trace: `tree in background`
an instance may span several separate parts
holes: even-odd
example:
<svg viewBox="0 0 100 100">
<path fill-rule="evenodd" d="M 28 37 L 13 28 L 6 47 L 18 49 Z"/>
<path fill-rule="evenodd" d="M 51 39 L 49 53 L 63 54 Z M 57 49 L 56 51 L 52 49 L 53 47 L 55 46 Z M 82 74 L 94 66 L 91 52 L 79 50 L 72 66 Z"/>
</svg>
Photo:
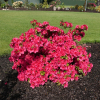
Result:
<svg viewBox="0 0 100 100">
<path fill-rule="evenodd" d="M 86 11 L 87 4 L 87 0 L 85 0 L 85 4 L 84 9 Z"/>
<path fill-rule="evenodd" d="M 12 4 L 13 4 L 13 2 L 15 1 L 11 0 Z"/>
<path fill-rule="evenodd" d="M 8 0 L 5 0 L 3 1 L 8 2 Z"/>
<path fill-rule="evenodd" d="M 47 0 L 48 4 L 53 1 L 55 0 Z M 42 3 L 46 0 L 40 0 L 41 4 Z"/>
<path fill-rule="evenodd" d="M 47 0 L 48 4 L 54 0 Z"/>
<path fill-rule="evenodd" d="M 9 0 L 4 0 L 6 9 L 7 9 L 8 5 L 9 7 L 8 1 Z"/>
<path fill-rule="evenodd" d="M 48 8 L 49 7 L 48 4 L 47 0 L 44 0 L 42 8 Z"/>
</svg>

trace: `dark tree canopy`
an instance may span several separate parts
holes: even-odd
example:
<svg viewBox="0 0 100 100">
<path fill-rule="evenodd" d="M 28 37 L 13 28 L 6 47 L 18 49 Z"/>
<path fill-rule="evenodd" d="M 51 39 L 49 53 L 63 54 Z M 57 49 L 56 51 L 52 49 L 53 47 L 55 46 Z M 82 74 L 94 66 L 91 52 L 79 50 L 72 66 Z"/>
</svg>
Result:
<svg viewBox="0 0 100 100">
<path fill-rule="evenodd" d="M 4 0 L 6 2 L 9 0 Z"/>
</svg>

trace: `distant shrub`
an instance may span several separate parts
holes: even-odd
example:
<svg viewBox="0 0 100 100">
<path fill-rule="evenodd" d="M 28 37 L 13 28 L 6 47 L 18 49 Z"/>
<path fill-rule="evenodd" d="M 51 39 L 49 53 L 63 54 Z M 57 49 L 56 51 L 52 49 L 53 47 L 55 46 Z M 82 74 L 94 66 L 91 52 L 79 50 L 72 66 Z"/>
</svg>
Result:
<svg viewBox="0 0 100 100">
<path fill-rule="evenodd" d="M 39 8 L 42 8 L 43 5 L 44 4 L 40 3 L 38 4 Z"/>
<path fill-rule="evenodd" d="M 5 8 L 5 4 L 3 2 L 1 5 L 1 8 Z"/>
<path fill-rule="evenodd" d="M 42 8 L 43 4 L 41 3 L 37 4 L 35 4 L 35 8 L 38 8 L 36 9 L 41 8 Z"/>
<path fill-rule="evenodd" d="M 97 6 L 99 7 L 95 10 L 98 12 L 100 12 L 100 6 Z"/>
<path fill-rule="evenodd" d="M 89 7 L 95 7 L 97 6 L 93 3 L 88 3 L 87 6 L 87 7 L 91 8 Z"/>
<path fill-rule="evenodd" d="M 83 6 L 79 6 L 78 9 L 80 11 L 84 11 L 84 7 Z"/>
<path fill-rule="evenodd" d="M 74 6 L 69 7 L 72 9 L 73 9 L 76 7 Z"/>
<path fill-rule="evenodd" d="M 43 8 L 48 8 L 49 6 L 47 0 L 44 0 L 42 7 Z"/>
<path fill-rule="evenodd" d="M 21 1 L 17 1 L 15 2 L 14 2 L 12 6 L 15 7 L 22 7 L 23 2 Z"/>
<path fill-rule="evenodd" d="M 35 4 L 31 3 L 28 5 L 31 7 L 35 7 Z"/>
<path fill-rule="evenodd" d="M 78 9 L 79 5 L 75 5 L 75 9 Z"/>
<path fill-rule="evenodd" d="M 95 7 L 91 6 L 90 9 L 91 10 L 95 10 Z"/>
<path fill-rule="evenodd" d="M 62 4 L 61 3 L 61 1 L 59 0 L 54 1 L 50 2 L 50 5 L 54 6 Z"/>
<path fill-rule="evenodd" d="M 65 6 L 63 2 L 60 6 L 62 9 L 66 7 Z"/>
</svg>

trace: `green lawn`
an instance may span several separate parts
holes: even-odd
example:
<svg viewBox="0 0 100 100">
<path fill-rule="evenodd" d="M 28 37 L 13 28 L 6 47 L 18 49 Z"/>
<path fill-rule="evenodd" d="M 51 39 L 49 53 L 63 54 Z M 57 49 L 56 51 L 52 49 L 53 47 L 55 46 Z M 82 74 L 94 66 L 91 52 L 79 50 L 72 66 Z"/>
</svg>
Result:
<svg viewBox="0 0 100 100">
<path fill-rule="evenodd" d="M 0 55 L 9 54 L 10 54 L 11 50 L 12 50 L 9 46 L 10 43 L 13 37 L 18 37 L 23 33 L 29 30 L 32 26 L 30 25 L 30 21 L 34 19 L 38 20 L 38 22 L 48 21 L 50 24 L 50 25 L 59 27 L 60 28 L 59 24 L 60 20 L 62 20 L 67 21 L 73 23 L 73 28 L 77 25 L 87 24 L 89 28 L 88 29 L 85 36 L 82 40 L 82 43 L 86 43 L 91 42 L 89 43 L 96 42 L 100 42 L 100 13 L 94 13 L 78 12 L 72 12 L 50 11 L 0 11 Z M 68 29 L 64 31 L 67 32 L 68 30 Z"/>
</svg>

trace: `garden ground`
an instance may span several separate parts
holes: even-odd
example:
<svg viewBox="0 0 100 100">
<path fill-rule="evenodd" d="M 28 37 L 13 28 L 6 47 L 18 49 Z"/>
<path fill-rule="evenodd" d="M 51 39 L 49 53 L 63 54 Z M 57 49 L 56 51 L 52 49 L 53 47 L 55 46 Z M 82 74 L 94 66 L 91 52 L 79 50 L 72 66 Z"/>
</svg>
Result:
<svg viewBox="0 0 100 100">
<path fill-rule="evenodd" d="M 79 12 L 75 12 L 49 11 L 45 12 L 47 11 L 0 11 L 0 15 L 4 15 L 2 16 L 0 16 L 0 100 L 99 100 L 100 98 L 100 51 L 100 24 L 99 19 L 100 21 L 99 13 L 95 13 Z M 69 84 L 68 88 L 63 88 L 63 86 L 56 86 L 58 85 L 54 83 L 50 81 L 49 81 L 43 86 L 37 87 L 33 89 L 31 88 L 29 83 L 27 82 L 22 82 L 17 79 L 17 75 L 18 73 L 14 70 L 12 70 L 12 66 L 13 64 L 9 62 L 8 58 L 9 58 L 11 52 L 11 48 L 9 46 L 10 43 L 12 38 L 15 37 L 19 37 L 21 34 L 22 33 L 26 31 L 31 27 L 29 23 L 31 23 L 29 21 L 33 19 L 35 19 L 39 21 L 40 22 L 46 21 L 50 22 L 50 26 L 51 25 L 59 27 L 59 24 L 60 20 L 68 21 L 69 22 L 73 23 L 73 27 L 75 27 L 77 25 L 87 24 L 89 28 L 85 36 L 82 40 L 82 42 L 89 43 L 91 44 L 86 44 L 91 46 L 91 48 L 88 48 L 88 53 L 89 51 L 92 55 L 91 59 L 90 57 L 90 62 L 94 65 L 91 72 L 86 75 L 85 77 L 81 78 L 77 81 L 69 82 Z M 5 56 L 3 55 L 8 54 Z M 95 43 L 96 41 L 96 45 Z"/>
<path fill-rule="evenodd" d="M 90 73 L 89 73 L 85 76 L 81 78 L 77 81 L 69 82 L 69 84 L 68 88 L 63 88 L 63 86 L 56 86 L 58 85 L 54 83 L 50 81 L 49 81 L 43 86 L 37 87 L 33 89 L 31 88 L 29 83 L 27 82 L 22 82 L 17 79 L 17 72 L 11 69 L 13 64 L 9 62 L 8 58 L 10 57 L 8 56 L 1 56 L 0 59 L 0 94 L 0 100 L 99 100 L 100 98 L 100 43 L 95 43 L 97 44 L 92 43 L 94 44 L 87 44 L 88 46 L 92 46 L 90 47 L 92 48 L 88 47 L 87 51 L 91 53 L 92 55 L 91 59 L 90 57 L 90 62 L 93 63 L 93 67 Z"/>
</svg>

